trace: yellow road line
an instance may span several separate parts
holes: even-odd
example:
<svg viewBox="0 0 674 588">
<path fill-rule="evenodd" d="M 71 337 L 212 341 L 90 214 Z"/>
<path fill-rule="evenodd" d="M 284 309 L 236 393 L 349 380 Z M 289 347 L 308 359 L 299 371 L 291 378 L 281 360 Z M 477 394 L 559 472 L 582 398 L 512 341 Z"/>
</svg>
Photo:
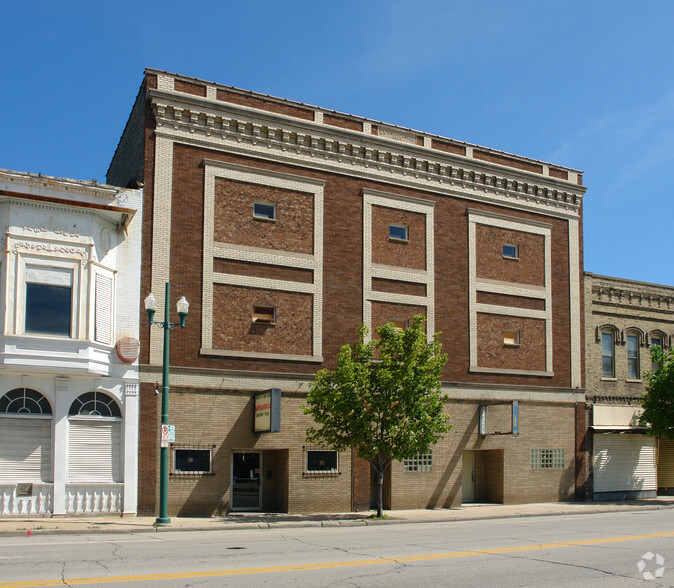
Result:
<svg viewBox="0 0 674 588">
<path fill-rule="evenodd" d="M 65 580 L 68 585 L 81 585 L 183 579 L 217 577 L 266 573 L 273 573 L 327 569 L 371 565 L 403 563 L 497 554 L 590 545 L 668 537 L 674 536 L 674 532 L 665 532 L 638 535 L 527 545 L 479 550 L 410 556 L 338 562 L 328 562 L 312 564 L 302 564 L 257 568 L 242 568 L 230 570 L 222 570 L 149 574 L 145 575 L 75 578 Z M 0 583 L 0 588 L 32 588 L 48 586 L 62 586 L 64 581 L 59 578 L 54 580 L 14 582 Z"/>
</svg>

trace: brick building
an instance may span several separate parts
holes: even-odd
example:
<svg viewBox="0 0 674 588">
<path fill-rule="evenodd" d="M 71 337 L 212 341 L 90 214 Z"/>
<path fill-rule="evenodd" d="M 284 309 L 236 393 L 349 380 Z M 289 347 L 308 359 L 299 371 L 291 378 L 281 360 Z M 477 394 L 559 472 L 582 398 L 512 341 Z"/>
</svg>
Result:
<svg viewBox="0 0 674 588">
<path fill-rule="evenodd" d="M 442 378 L 453 429 L 426 455 L 392 465 L 385 483 L 385 508 L 445 507 L 470 501 L 521 502 L 569 499 L 581 484 L 584 427 L 582 273 L 582 175 L 578 171 L 376 121 L 155 70 L 148 69 L 108 172 L 108 181 L 124 186 L 136 180 L 145 184 L 142 292 L 154 291 L 161 307 L 164 284 L 170 280 L 176 296 L 184 294 L 191 304 L 186 328 L 172 336 L 170 422 L 177 427 L 170 454 L 169 514 L 213 514 L 234 510 L 337 511 L 370 507 L 370 467 L 350 453 L 308 446 L 304 436 L 309 423 L 301 408 L 315 371 L 335 366 L 339 346 L 355 340 L 359 324 L 373 328 L 391 320 L 402 326 L 417 313 L 426 315 L 429 332 L 438 332 L 449 359 Z M 156 511 L 158 442 L 156 382 L 160 380 L 162 353 L 161 332 L 142 327 L 139 510 Z M 280 432 L 253 431 L 254 394 L 269 389 L 281 389 Z"/>
<path fill-rule="evenodd" d="M 670 348 L 674 332 L 674 288 L 670 287 L 585 273 L 586 353 L 588 412 L 590 429 L 587 446 L 591 453 L 591 483 L 588 487 L 588 495 L 595 500 L 629 499 L 655 497 L 657 492 L 668 493 L 674 486 L 674 442 L 647 436 L 645 427 L 639 426 L 638 418 L 641 413 L 640 398 L 645 390 L 644 374 L 653 368 L 649 348 L 654 345 Z"/>
<path fill-rule="evenodd" d="M 138 352 L 141 223 L 142 190 L 0 169 L 0 366 L 0 515 L 77 515 L 85 513 L 136 513 L 139 394 Z"/>
</svg>

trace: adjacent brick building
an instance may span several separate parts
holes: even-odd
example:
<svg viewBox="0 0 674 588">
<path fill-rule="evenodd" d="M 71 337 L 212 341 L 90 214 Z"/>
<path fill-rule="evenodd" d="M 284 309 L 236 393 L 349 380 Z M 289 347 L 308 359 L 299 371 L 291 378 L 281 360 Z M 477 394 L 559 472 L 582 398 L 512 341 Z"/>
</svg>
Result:
<svg viewBox="0 0 674 588">
<path fill-rule="evenodd" d="M 288 511 L 340 511 L 370 507 L 371 482 L 368 465 L 354 455 L 306 445 L 307 418 L 301 409 L 314 373 L 321 368 L 334 368 L 339 347 L 354 340 L 360 323 L 373 329 L 390 320 L 401 326 L 417 313 L 425 314 L 429 333 L 439 331 L 448 360 L 442 379 L 453 429 L 427 454 L 392 466 L 386 478 L 385 508 L 446 507 L 468 501 L 520 502 L 570 499 L 584 483 L 583 451 L 585 412 L 583 381 L 582 198 L 585 191 L 579 171 L 376 121 L 149 69 L 109 169 L 107 181 L 124 186 L 137 181 L 145 183 L 142 291 L 154 291 L 161 307 L 164 283 L 170 280 L 176 297 L 184 293 L 191 305 L 186 328 L 172 336 L 170 422 L 177 427 L 170 463 L 169 514 L 208 514 L 240 509 Z M 156 381 L 160 380 L 162 349 L 160 330 L 142 329 L 139 510 L 152 513 L 156 510 L 158 442 Z M 253 433 L 254 393 L 274 388 L 281 389 L 281 432 Z"/>
<path fill-rule="evenodd" d="M 591 454 L 591 483 L 588 487 L 588 496 L 596 500 L 626 499 L 655 497 L 657 493 L 669 493 L 674 486 L 674 442 L 649 436 L 638 422 L 641 411 L 640 398 L 645 391 L 645 373 L 653 368 L 649 347 L 656 345 L 666 349 L 670 347 L 674 333 L 674 287 L 646 283 L 585 273 L 586 348 L 588 413 L 589 429 L 587 447 Z"/>
</svg>

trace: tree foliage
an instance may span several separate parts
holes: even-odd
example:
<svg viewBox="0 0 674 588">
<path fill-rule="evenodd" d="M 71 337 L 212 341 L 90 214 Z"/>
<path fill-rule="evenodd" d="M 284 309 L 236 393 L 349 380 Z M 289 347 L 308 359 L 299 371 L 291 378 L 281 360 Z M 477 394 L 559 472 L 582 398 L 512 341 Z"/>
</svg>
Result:
<svg viewBox="0 0 674 588">
<path fill-rule="evenodd" d="M 646 373 L 646 393 L 641 399 L 641 403 L 644 410 L 640 418 L 640 424 L 649 424 L 649 433 L 653 435 L 660 435 L 669 439 L 674 439 L 674 347 L 666 351 L 658 346 L 654 346 L 650 350 L 653 363 L 655 367 L 652 371 Z"/>
<path fill-rule="evenodd" d="M 304 411 L 311 416 L 316 424 L 307 431 L 308 442 L 339 450 L 356 447 L 360 457 L 368 460 L 377 473 L 378 486 L 377 515 L 382 516 L 383 499 L 382 490 L 384 472 L 393 460 L 402 460 L 428 451 L 450 427 L 439 380 L 447 358 L 442 353 L 437 333 L 429 343 L 424 328 L 425 318 L 416 315 L 409 328 L 403 330 L 390 323 L 376 329 L 379 339 L 364 342 L 369 330 L 363 325 L 359 330 L 359 342 L 341 347 L 335 371 L 322 370 L 317 373 L 309 393 Z"/>
</svg>

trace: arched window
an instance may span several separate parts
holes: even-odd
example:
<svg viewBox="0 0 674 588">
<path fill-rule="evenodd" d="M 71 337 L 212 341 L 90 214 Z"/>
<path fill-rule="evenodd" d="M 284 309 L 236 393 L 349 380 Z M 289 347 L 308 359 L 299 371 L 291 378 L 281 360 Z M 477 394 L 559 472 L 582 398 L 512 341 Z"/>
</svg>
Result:
<svg viewBox="0 0 674 588">
<path fill-rule="evenodd" d="M 615 378 L 615 345 L 618 340 L 619 330 L 613 325 L 607 324 L 597 328 L 596 333 L 596 341 L 601 344 L 601 378 Z"/>
<path fill-rule="evenodd" d="M 36 390 L 23 387 L 13 389 L 0 397 L 0 483 L 48 483 L 53 481 L 51 456 L 52 452 L 52 408 L 46 397 Z"/>
<path fill-rule="evenodd" d="M 71 405 L 69 412 L 69 416 L 92 416 L 115 417 L 121 417 L 121 412 L 115 400 L 107 394 L 99 392 L 88 392 L 78 397 Z"/>
<path fill-rule="evenodd" d="M 52 410 L 49 401 L 40 393 L 32 389 L 23 387 L 14 389 L 8 392 L 0 398 L 0 413 L 15 414 L 33 414 L 52 415 Z"/>
</svg>

